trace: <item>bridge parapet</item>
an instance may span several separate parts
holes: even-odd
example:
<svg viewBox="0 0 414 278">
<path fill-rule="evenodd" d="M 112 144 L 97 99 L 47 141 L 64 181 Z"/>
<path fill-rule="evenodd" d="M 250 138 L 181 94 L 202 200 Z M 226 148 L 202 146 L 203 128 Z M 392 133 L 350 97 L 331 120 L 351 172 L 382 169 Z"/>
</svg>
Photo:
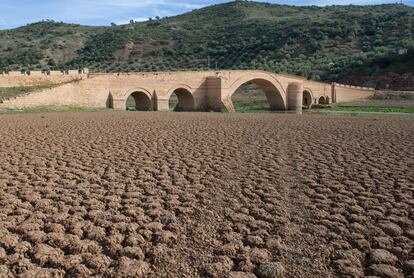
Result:
<svg viewBox="0 0 414 278">
<path fill-rule="evenodd" d="M 89 74 L 89 69 L 85 68 L 81 70 L 56 71 L 15 71 L 3 72 L 0 74 L 0 78 L 3 77 L 24 77 L 37 76 L 35 77 L 44 76 L 48 76 L 71 75 L 69 76 L 85 75 Z"/>
<path fill-rule="evenodd" d="M 332 86 L 332 98 L 334 102 L 345 102 L 356 101 L 366 99 L 374 95 L 376 91 L 374 88 L 363 87 L 341 84 L 337 83 L 333 83 Z"/>
<path fill-rule="evenodd" d="M 0 87 L 20 87 L 37 85 L 42 84 L 56 84 L 63 83 L 75 80 L 82 80 L 88 78 L 88 69 L 84 69 L 80 71 L 76 70 L 72 70 L 68 72 L 58 71 L 52 71 L 48 72 L 40 71 L 34 71 L 22 72 L 18 71 L 2 72 L 0 75 Z"/>
<path fill-rule="evenodd" d="M 363 90 L 367 90 L 373 91 L 377 90 L 374 88 L 359 86 L 349 85 L 337 83 L 332 83 L 334 86 L 339 87 L 344 87 L 356 89 Z"/>
</svg>

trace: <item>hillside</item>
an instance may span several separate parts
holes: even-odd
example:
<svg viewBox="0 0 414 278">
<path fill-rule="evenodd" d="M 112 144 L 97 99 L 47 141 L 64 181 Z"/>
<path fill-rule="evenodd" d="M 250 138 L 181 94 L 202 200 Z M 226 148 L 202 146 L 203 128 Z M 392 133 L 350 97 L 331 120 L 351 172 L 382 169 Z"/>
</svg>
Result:
<svg viewBox="0 0 414 278">
<path fill-rule="evenodd" d="M 178 16 L 119 26 L 103 27 L 91 27 L 45 21 L 10 30 L 0 31 L 0 70 L 59 69 L 79 67 L 88 67 L 94 71 L 154 71 L 196 69 L 204 69 L 208 67 L 208 56 L 211 68 L 230 69 L 261 69 L 276 72 L 285 72 L 301 75 L 311 79 L 328 81 L 347 80 L 356 81 L 353 77 L 363 73 L 368 77 L 376 76 L 392 73 L 405 74 L 413 71 L 412 63 L 399 63 L 394 67 L 391 61 L 385 68 L 380 62 L 388 57 L 394 57 L 400 49 L 411 49 L 408 53 L 398 57 L 403 61 L 412 59 L 414 51 L 414 9 L 408 6 L 397 4 L 366 6 L 357 6 L 299 7 L 243 1 L 237 1 L 211 6 Z M 397 87 L 405 85 L 397 83 Z"/>
</svg>

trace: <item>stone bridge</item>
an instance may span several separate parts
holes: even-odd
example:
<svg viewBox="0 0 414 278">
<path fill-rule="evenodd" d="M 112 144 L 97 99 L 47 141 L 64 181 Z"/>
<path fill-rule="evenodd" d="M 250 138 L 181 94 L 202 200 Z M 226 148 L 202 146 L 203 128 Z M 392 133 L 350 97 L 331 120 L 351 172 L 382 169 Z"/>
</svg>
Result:
<svg viewBox="0 0 414 278">
<path fill-rule="evenodd" d="M 261 88 L 267 98 L 271 110 L 301 110 L 303 106 L 309 107 L 313 104 L 327 104 L 340 101 L 351 101 L 366 98 L 376 92 L 371 89 L 310 81 L 301 77 L 253 70 L 245 71 L 196 71 L 174 72 L 134 73 L 121 73 L 117 74 L 97 73 L 79 74 L 80 78 L 73 82 L 50 89 L 20 97 L 4 102 L 2 106 L 13 107 L 44 105 L 77 105 L 95 107 L 104 107 L 125 110 L 127 100 L 131 95 L 135 101 L 138 110 L 169 111 L 169 101 L 174 92 L 178 99 L 177 110 L 186 111 L 219 111 L 223 109 L 234 111 L 231 97 L 237 90 L 245 84 L 254 84 Z"/>
</svg>

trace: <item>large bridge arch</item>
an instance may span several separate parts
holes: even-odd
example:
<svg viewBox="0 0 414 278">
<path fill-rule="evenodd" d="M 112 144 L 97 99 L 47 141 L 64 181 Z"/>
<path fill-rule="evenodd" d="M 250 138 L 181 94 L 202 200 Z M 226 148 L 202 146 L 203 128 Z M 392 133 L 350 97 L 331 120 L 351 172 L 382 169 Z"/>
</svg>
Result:
<svg viewBox="0 0 414 278">
<path fill-rule="evenodd" d="M 252 83 L 259 87 L 265 94 L 271 110 L 287 110 L 286 99 L 286 93 L 279 81 L 273 76 L 269 74 L 261 73 L 257 73 L 251 74 L 245 74 L 232 82 L 227 91 L 226 101 L 231 103 L 231 107 L 233 107 L 231 98 L 240 87 L 247 83 Z"/>
<path fill-rule="evenodd" d="M 174 111 L 194 111 L 196 107 L 196 106 L 193 89 L 187 85 L 181 84 L 180 84 L 169 89 L 167 95 L 169 101 L 174 93 L 177 96 L 178 102 L 174 109 Z"/>
</svg>

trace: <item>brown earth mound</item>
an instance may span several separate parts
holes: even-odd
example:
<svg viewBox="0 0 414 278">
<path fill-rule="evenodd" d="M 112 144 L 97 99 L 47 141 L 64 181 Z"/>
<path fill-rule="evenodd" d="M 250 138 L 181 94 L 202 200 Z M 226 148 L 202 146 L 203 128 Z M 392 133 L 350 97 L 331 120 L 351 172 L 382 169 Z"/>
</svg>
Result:
<svg viewBox="0 0 414 278">
<path fill-rule="evenodd" d="M 370 76 L 358 74 L 358 75 L 347 78 L 344 78 L 338 81 L 338 83 L 349 84 L 360 86 L 372 87 L 380 90 L 385 89 L 405 91 L 414 91 L 414 72 L 409 72 L 402 74 L 397 73 L 393 72 L 389 72 L 381 75 Z"/>
<path fill-rule="evenodd" d="M 379 118 L 323 115 L 170 113 L 78 113 L 0 116 L 0 277 L 148 277 L 360 277 L 367 274 L 385 277 L 413 277 L 414 265 L 414 121 L 412 117 Z"/>
</svg>

